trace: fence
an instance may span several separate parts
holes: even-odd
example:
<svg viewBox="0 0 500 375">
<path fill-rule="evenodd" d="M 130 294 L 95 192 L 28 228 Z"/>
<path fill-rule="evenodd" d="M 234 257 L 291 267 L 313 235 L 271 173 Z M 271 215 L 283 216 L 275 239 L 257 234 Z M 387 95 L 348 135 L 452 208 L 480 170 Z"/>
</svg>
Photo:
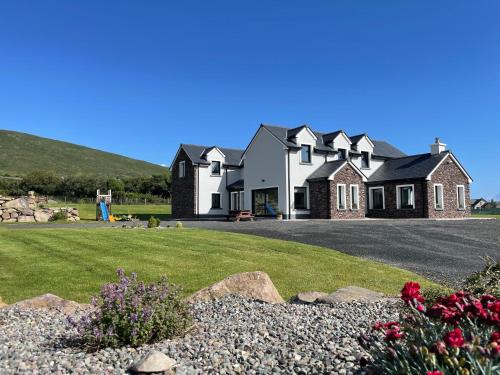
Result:
<svg viewBox="0 0 500 375">
<path fill-rule="evenodd" d="M 152 197 L 138 198 L 113 198 L 113 205 L 171 205 L 171 198 Z M 72 203 L 79 204 L 95 204 L 96 198 L 80 198 L 76 199 L 72 197 L 51 197 L 51 199 L 59 202 L 63 202 L 68 204 Z"/>
<path fill-rule="evenodd" d="M 489 209 L 473 209 L 472 212 L 473 216 L 474 214 L 487 215 L 500 215 L 500 208 L 493 208 Z"/>
</svg>

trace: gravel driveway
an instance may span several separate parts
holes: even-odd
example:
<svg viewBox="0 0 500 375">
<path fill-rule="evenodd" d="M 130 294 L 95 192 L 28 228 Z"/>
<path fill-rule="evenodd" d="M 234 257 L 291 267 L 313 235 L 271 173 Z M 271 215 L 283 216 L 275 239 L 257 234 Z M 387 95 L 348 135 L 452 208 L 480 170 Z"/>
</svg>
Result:
<svg viewBox="0 0 500 375">
<path fill-rule="evenodd" d="M 331 248 L 349 254 L 383 262 L 413 271 L 434 280 L 456 284 L 473 271 L 481 269 L 484 263 L 481 258 L 487 255 L 500 260 L 500 220 L 474 220 L 455 221 L 403 220 L 325 221 L 321 220 L 293 221 L 259 220 L 252 222 L 242 222 L 238 223 L 217 221 L 200 221 L 184 222 L 185 227 L 195 227 L 250 234 L 279 239 L 294 241 Z"/>
</svg>

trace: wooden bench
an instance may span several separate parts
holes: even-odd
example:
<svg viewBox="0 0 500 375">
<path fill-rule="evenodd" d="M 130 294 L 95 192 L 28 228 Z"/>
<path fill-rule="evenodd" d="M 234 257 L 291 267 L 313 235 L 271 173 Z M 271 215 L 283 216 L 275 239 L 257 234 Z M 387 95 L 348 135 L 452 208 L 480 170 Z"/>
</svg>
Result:
<svg viewBox="0 0 500 375">
<path fill-rule="evenodd" d="M 238 210 L 240 211 L 230 211 L 230 212 L 228 216 L 228 220 L 233 220 L 237 222 L 241 220 L 247 220 L 254 221 L 255 217 L 250 211 L 242 210 Z"/>
</svg>

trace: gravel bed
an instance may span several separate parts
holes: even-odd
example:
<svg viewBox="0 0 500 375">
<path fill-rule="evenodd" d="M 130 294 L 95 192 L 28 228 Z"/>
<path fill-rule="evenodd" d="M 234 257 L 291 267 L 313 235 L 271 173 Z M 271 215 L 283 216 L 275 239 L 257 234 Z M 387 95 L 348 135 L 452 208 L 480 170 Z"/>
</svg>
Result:
<svg viewBox="0 0 500 375">
<path fill-rule="evenodd" d="M 324 305 L 273 305 L 246 300 L 238 297 L 227 297 L 222 300 L 192 304 L 195 326 L 185 337 L 138 348 L 105 349 L 89 354 L 69 344 L 75 337 L 67 328 L 64 315 L 56 311 L 22 310 L 13 307 L 0 310 L 0 374 L 124 374 L 132 363 L 151 348 L 161 351 L 178 362 L 177 374 L 339 374 L 354 374 L 359 368 L 359 358 L 365 354 L 357 341 L 357 337 L 368 329 L 376 321 L 394 320 L 397 316 L 394 300 L 374 303 L 342 303 L 330 306 Z"/>
</svg>

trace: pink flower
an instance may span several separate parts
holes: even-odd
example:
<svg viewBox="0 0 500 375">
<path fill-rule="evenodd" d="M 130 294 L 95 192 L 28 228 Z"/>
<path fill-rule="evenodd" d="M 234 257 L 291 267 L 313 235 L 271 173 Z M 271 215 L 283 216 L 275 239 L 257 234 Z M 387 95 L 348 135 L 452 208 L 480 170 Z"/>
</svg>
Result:
<svg viewBox="0 0 500 375">
<path fill-rule="evenodd" d="M 500 331 L 495 331 L 497 332 L 494 332 L 491 336 L 490 342 L 492 343 L 496 343 L 500 345 Z"/>
<path fill-rule="evenodd" d="M 433 371 L 429 371 L 428 370 L 427 375 L 444 375 L 441 371 L 437 370 Z"/>
<path fill-rule="evenodd" d="M 455 348 L 459 348 L 463 346 L 464 344 L 464 340 L 461 329 L 459 328 L 455 328 L 454 330 L 447 333 L 444 337 L 444 342 L 450 347 Z"/>
</svg>

